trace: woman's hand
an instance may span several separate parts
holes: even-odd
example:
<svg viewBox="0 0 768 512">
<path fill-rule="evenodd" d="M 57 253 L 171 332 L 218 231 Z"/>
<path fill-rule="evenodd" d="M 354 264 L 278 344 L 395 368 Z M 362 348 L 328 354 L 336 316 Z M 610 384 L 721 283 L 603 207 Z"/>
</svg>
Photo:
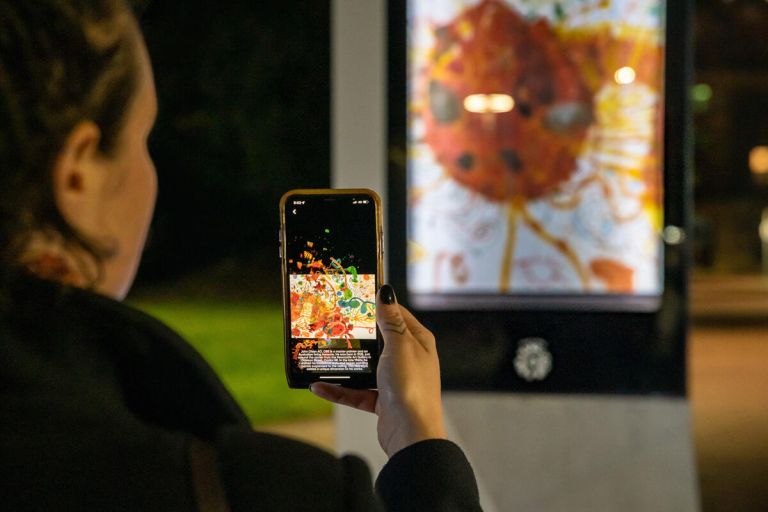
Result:
<svg viewBox="0 0 768 512">
<path fill-rule="evenodd" d="M 392 287 L 384 284 L 377 295 L 377 322 L 384 339 L 384 349 L 379 360 L 377 374 L 378 391 L 350 389 L 320 382 L 312 384 L 311 391 L 317 395 L 332 402 L 378 414 L 378 439 L 383 450 L 390 456 L 409 445 L 427 439 L 446 438 L 442 414 L 439 364 L 434 337 L 431 332 L 418 322 L 408 310 L 397 304 Z"/>
</svg>

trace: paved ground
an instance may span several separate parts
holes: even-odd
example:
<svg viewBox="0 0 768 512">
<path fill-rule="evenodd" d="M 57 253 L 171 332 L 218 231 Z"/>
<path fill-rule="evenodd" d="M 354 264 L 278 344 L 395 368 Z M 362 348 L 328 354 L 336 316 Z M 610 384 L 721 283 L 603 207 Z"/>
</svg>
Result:
<svg viewBox="0 0 768 512">
<path fill-rule="evenodd" d="M 705 512 L 736 511 L 768 511 L 768 329 L 757 327 L 700 327 L 693 330 L 689 357 L 690 390 L 703 508 Z"/>
<path fill-rule="evenodd" d="M 768 276 L 755 275 L 722 276 L 714 275 L 698 274 L 692 279 L 691 299 L 691 313 L 696 318 L 705 318 L 710 321 L 718 320 L 730 323 L 742 323 L 742 321 L 755 321 L 768 318 Z M 764 323 L 768 327 L 768 320 Z"/>
<path fill-rule="evenodd" d="M 689 381 L 703 508 L 704 512 L 738 511 L 743 512 L 768 511 L 768 276 L 716 276 L 698 275 L 693 279 L 691 308 L 693 323 L 689 352 Z"/>
<path fill-rule="evenodd" d="M 768 279 L 757 276 L 727 278 L 703 276 L 694 280 L 692 310 L 694 321 L 689 348 L 689 379 L 695 443 L 702 497 L 703 512 L 768 512 Z M 333 447 L 334 428 L 331 418 L 303 422 L 268 426 L 267 430 L 306 440 L 329 449 Z"/>
</svg>

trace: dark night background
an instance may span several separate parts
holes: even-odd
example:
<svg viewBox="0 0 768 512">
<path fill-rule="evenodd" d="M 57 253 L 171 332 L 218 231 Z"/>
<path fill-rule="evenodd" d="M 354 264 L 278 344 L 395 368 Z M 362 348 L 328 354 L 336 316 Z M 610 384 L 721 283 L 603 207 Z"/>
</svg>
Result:
<svg viewBox="0 0 768 512">
<path fill-rule="evenodd" d="M 279 282 L 277 253 L 278 201 L 284 191 L 296 187 L 323 187 L 329 185 L 330 115 L 329 1 L 216 2 L 193 0 L 182 2 L 146 1 L 140 8 L 142 26 L 155 71 L 160 110 L 149 145 L 158 170 L 160 191 L 150 237 L 138 278 L 138 289 L 194 281 L 186 288 L 238 288 L 247 295 L 279 297 Z"/>
<path fill-rule="evenodd" d="M 695 163 L 695 205 L 697 217 L 696 263 L 699 271 L 722 274 L 753 274 L 761 271 L 761 242 L 757 235 L 762 211 L 768 204 L 768 191 L 764 177 L 750 174 L 748 156 L 752 147 L 768 145 L 768 11 L 768 3 L 763 0 L 697 0 L 695 23 L 695 82 L 710 87 L 711 99 L 707 101 L 694 101 Z"/>
</svg>

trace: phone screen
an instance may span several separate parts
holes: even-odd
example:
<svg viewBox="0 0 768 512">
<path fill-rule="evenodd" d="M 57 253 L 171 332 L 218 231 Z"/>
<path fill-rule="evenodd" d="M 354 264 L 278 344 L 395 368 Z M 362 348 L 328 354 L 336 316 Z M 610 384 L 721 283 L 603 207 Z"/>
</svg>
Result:
<svg viewBox="0 0 768 512">
<path fill-rule="evenodd" d="M 355 387 L 375 387 L 375 371 L 380 346 L 376 323 L 375 295 L 379 285 L 378 279 L 380 252 L 377 201 L 372 193 L 329 191 L 323 193 L 288 194 L 283 203 L 284 277 L 286 359 L 289 384 L 293 387 L 304 387 L 319 380 Z"/>
</svg>

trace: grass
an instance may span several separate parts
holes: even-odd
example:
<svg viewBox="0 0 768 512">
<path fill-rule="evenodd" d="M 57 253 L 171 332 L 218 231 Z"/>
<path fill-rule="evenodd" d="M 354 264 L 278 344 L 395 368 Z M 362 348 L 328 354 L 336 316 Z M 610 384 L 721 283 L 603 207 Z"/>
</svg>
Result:
<svg viewBox="0 0 768 512">
<path fill-rule="evenodd" d="M 216 371 L 243 408 L 254 425 L 296 419 L 329 415 L 332 407 L 306 390 L 289 389 L 285 378 L 283 356 L 282 310 L 279 305 L 242 302 L 219 303 L 200 300 L 184 301 L 169 298 L 132 301 L 133 305 L 162 320 L 184 336 L 207 360 Z"/>
</svg>

